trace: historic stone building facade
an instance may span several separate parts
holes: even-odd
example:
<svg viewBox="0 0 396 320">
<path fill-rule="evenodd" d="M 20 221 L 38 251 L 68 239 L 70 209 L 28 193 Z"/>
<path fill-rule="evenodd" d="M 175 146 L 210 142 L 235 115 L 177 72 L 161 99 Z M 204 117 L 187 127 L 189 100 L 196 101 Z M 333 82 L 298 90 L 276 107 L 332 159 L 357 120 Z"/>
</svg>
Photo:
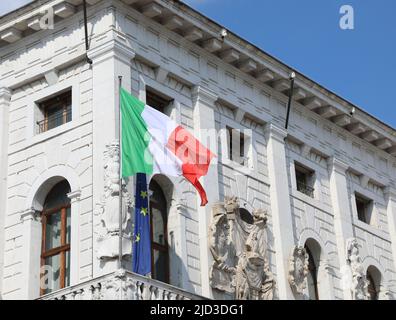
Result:
<svg viewBox="0 0 396 320">
<path fill-rule="evenodd" d="M 289 129 L 284 130 L 290 68 L 182 3 L 174 0 L 88 0 L 89 65 L 86 60 L 82 0 L 38 0 L 0 18 L 0 293 L 2 299 L 175 299 L 225 298 L 234 299 L 396 299 L 396 131 L 298 72 Z M 154 232 L 152 279 L 131 273 L 131 260 L 133 212 L 133 178 L 120 191 L 118 185 L 118 79 L 120 75 L 124 86 L 143 101 L 161 110 L 192 132 L 219 155 L 202 183 L 207 191 L 210 204 L 201 208 L 195 190 L 183 180 L 159 176 L 151 177 L 150 188 L 153 192 L 151 209 Z M 122 269 L 119 264 L 119 193 L 123 192 Z M 41 16 L 53 7 L 54 29 L 40 28 Z M 240 150 L 231 147 L 230 129 L 237 130 Z M 207 140 L 207 131 L 217 133 Z"/>
</svg>

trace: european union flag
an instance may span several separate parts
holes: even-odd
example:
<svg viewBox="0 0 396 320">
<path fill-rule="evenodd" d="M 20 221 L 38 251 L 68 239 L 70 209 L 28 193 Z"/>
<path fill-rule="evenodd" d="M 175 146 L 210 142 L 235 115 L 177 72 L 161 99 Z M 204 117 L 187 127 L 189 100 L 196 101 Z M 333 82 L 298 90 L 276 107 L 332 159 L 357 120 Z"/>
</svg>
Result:
<svg viewBox="0 0 396 320">
<path fill-rule="evenodd" d="M 143 275 L 151 274 L 151 250 L 150 227 L 150 218 L 148 208 L 148 192 L 146 175 L 141 173 L 137 173 L 136 185 L 135 208 L 135 218 L 133 246 L 133 272 Z"/>
</svg>

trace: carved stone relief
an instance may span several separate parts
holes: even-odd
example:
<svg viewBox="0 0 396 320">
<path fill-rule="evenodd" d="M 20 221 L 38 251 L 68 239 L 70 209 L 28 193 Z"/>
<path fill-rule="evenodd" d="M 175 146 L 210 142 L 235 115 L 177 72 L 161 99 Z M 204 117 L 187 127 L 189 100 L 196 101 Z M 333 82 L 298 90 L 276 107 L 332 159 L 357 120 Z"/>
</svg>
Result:
<svg viewBox="0 0 396 320">
<path fill-rule="evenodd" d="M 353 300 L 366 300 L 369 298 L 368 289 L 368 284 L 361 261 L 358 242 L 355 238 L 351 238 L 347 240 L 346 250 L 347 248 L 347 263 L 350 269 L 350 288 Z"/>
<path fill-rule="evenodd" d="M 120 167 L 119 146 L 118 140 L 107 145 L 104 154 L 104 192 L 100 203 L 96 207 L 95 213 L 100 219 L 101 224 L 98 231 L 98 253 L 97 251 L 98 258 L 104 260 L 118 258 L 119 244 L 118 245 L 120 212 L 119 210 L 120 202 L 119 198 L 120 194 L 119 171 Z M 127 227 L 129 220 L 129 211 L 132 207 L 132 198 L 126 189 L 126 185 L 122 184 L 122 210 L 123 236 L 127 247 L 123 252 L 130 255 L 130 249 L 127 244 L 131 242 L 131 234 L 128 233 Z"/>
<path fill-rule="evenodd" d="M 309 261 L 309 257 L 307 252 L 305 248 L 301 246 L 295 246 L 292 251 L 289 260 L 289 271 L 288 280 L 291 287 L 295 293 L 299 294 L 303 294 L 304 290 L 306 287 L 306 279 L 309 272 L 309 267 L 308 269 Z"/>
<path fill-rule="evenodd" d="M 253 223 L 249 223 L 243 220 L 240 213 L 239 200 L 235 197 L 226 197 L 224 203 L 217 203 L 212 207 L 213 217 L 209 232 L 209 240 L 210 250 L 214 260 L 210 270 L 210 285 L 215 290 L 233 295 L 235 299 L 246 300 L 271 300 L 273 297 L 273 293 L 275 281 L 272 274 L 269 269 L 269 264 L 267 258 L 267 235 L 266 230 L 267 216 L 265 211 L 258 209 L 253 211 Z"/>
</svg>

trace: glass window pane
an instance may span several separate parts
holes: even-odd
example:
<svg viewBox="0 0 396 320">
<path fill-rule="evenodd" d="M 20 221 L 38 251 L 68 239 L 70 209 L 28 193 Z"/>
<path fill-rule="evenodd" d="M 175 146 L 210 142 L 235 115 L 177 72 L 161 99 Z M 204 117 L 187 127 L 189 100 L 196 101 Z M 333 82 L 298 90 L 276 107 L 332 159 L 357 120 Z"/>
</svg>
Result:
<svg viewBox="0 0 396 320">
<path fill-rule="evenodd" d="M 167 253 L 157 250 L 153 250 L 153 264 L 154 262 L 153 278 L 160 281 L 165 282 L 167 281 L 166 273 L 167 271 Z"/>
<path fill-rule="evenodd" d="M 66 122 L 70 122 L 72 119 L 72 108 L 71 103 L 67 105 L 66 110 Z"/>
<path fill-rule="evenodd" d="M 153 233 L 153 242 L 163 245 L 165 245 L 165 226 L 163 214 L 161 211 L 156 208 L 152 208 L 152 213 Z"/>
<path fill-rule="evenodd" d="M 66 251 L 68 252 L 65 252 L 66 260 L 65 281 L 65 287 L 69 286 L 70 284 L 70 251 Z"/>
<path fill-rule="evenodd" d="M 61 246 L 61 213 L 60 211 L 58 212 L 47 216 L 46 233 L 46 237 L 45 250 L 47 251 L 53 248 L 56 248 Z"/>
<path fill-rule="evenodd" d="M 315 281 L 311 272 L 309 272 L 307 276 L 307 281 L 308 283 L 307 288 L 308 286 L 308 291 L 309 299 L 312 300 L 317 300 L 316 293 L 316 286 Z"/>
<path fill-rule="evenodd" d="M 46 258 L 45 261 L 45 267 L 43 270 L 43 276 L 42 283 L 44 291 L 45 294 L 60 289 L 60 256 L 58 253 L 58 255 Z"/>
<path fill-rule="evenodd" d="M 48 130 L 54 128 L 63 124 L 63 108 L 61 107 L 59 108 L 52 108 L 49 110 L 47 112 Z"/>
</svg>

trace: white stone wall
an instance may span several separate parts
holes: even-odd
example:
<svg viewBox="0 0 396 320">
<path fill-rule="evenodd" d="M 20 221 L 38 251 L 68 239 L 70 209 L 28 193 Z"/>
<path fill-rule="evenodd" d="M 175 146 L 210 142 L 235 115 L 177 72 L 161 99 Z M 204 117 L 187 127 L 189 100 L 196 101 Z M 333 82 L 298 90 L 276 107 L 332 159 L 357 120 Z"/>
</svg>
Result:
<svg viewBox="0 0 396 320">
<path fill-rule="evenodd" d="M 11 100 L 10 109 L 10 129 L 8 169 L 7 198 L 8 209 L 5 221 L 4 288 L 3 294 L 4 298 L 11 298 L 20 296 L 24 286 L 24 257 L 31 247 L 41 245 L 40 239 L 34 238 L 28 239 L 23 230 L 20 213 L 31 208 L 34 204 L 30 201 L 35 198 L 35 187 L 39 187 L 51 177 L 49 173 L 60 174 L 67 179 L 74 176 L 78 181 L 78 189 L 72 190 L 81 192 L 78 211 L 72 217 L 79 241 L 76 255 L 72 254 L 77 260 L 73 268 L 74 279 L 75 283 L 86 279 L 91 276 L 92 262 L 92 215 L 92 136 L 91 95 L 92 89 L 90 68 L 83 62 L 59 71 L 59 81 L 50 87 L 44 78 L 14 90 Z M 41 134 L 34 134 L 31 130 L 33 121 L 34 102 L 40 99 L 69 86 L 73 87 L 72 110 L 72 121 L 66 125 Z M 37 276 L 38 265 L 30 271 L 30 276 Z"/>
<path fill-rule="evenodd" d="M 236 166 L 228 157 L 228 146 L 220 137 L 212 148 L 218 152 L 218 162 L 203 182 L 211 202 L 224 200 L 225 196 L 239 196 L 242 206 L 251 212 L 255 208 L 265 208 L 269 213 L 268 236 L 270 268 L 277 280 L 276 298 L 294 298 L 286 279 L 288 255 L 294 245 L 304 245 L 307 239 L 313 239 L 321 246 L 320 297 L 327 299 L 344 299 L 347 294 L 343 287 L 341 270 L 345 263 L 345 239 L 355 236 L 362 247 L 361 254 L 364 266 L 374 265 L 383 275 L 383 291 L 389 290 L 396 296 L 396 202 L 393 191 L 396 179 L 396 162 L 395 158 L 332 123 L 298 103 L 294 103 L 288 132 L 284 131 L 287 97 L 184 38 L 118 1 L 103 1 L 89 9 L 90 22 L 89 28 L 92 32 L 90 55 L 94 62 L 90 67 L 85 61 L 81 13 L 60 22 L 54 30 L 42 31 L 1 49 L 1 87 L 10 88 L 11 96 L 9 114 L 5 114 L 9 128 L 0 137 L 8 142 L 8 158 L 0 161 L 1 177 L 6 177 L 6 190 L 0 187 L 5 203 L 0 203 L 0 210 L 4 219 L 4 241 L 2 295 L 4 299 L 37 297 L 39 232 L 39 221 L 30 210 L 37 209 L 35 200 L 42 184 L 56 176 L 64 176 L 72 186 L 72 285 L 115 269 L 115 265 L 105 268 L 97 258 L 96 228 L 100 225 L 100 217 L 94 215 L 103 194 L 103 154 L 106 145 L 117 138 L 117 75 L 123 75 L 123 85 L 145 102 L 148 86 L 175 100 L 165 113 L 198 136 L 201 128 L 223 129 L 228 126 L 245 131 L 249 137 L 249 158 L 247 167 Z M 169 205 L 169 238 L 174 240 L 171 250 L 171 283 L 191 292 L 211 297 L 208 274 L 211 258 L 207 246 L 207 231 L 210 221 L 210 208 L 200 208 L 195 189 L 181 179 L 163 180 Z M 46 133 L 36 134 L 34 116 L 35 102 L 69 87 L 73 90 L 73 121 Z M 294 160 L 314 170 L 316 178 L 314 199 L 296 191 Z M 358 221 L 354 199 L 354 191 L 365 194 L 374 200 L 377 227 L 368 226 Z M 345 182 L 345 192 L 339 190 L 341 185 L 333 182 Z M 128 189 L 133 195 L 133 183 Z"/>
</svg>

